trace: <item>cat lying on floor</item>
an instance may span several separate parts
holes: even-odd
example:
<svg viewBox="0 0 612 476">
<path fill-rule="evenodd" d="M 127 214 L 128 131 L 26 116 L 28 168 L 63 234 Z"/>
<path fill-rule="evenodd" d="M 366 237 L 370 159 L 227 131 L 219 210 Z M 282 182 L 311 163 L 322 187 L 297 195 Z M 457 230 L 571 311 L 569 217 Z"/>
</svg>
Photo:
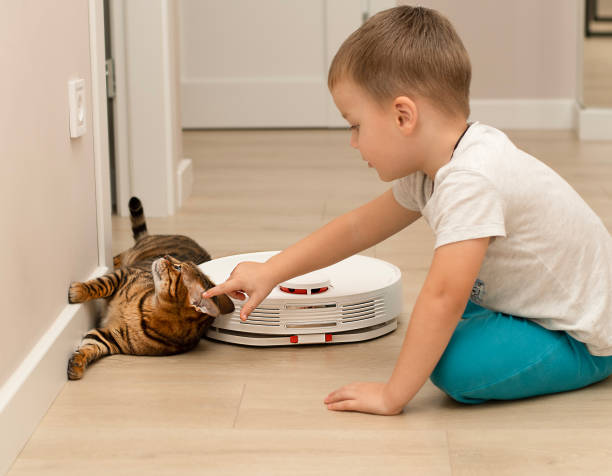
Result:
<svg viewBox="0 0 612 476">
<path fill-rule="evenodd" d="M 178 235 L 148 235 L 142 205 L 138 198 L 132 197 L 129 204 L 135 246 L 114 257 L 114 272 L 86 282 L 74 282 L 70 285 L 68 299 L 70 303 L 79 303 L 104 297 L 108 303 L 99 325 L 87 333 L 68 363 L 68 378 L 72 380 L 80 379 L 88 365 L 105 356 L 115 354 L 148 355 L 167 355 L 185 352 L 196 346 L 216 316 L 234 311 L 234 304 L 224 295 L 202 300 L 201 293 L 215 285 L 196 265 L 211 259 L 210 255 L 189 237 Z"/>
</svg>

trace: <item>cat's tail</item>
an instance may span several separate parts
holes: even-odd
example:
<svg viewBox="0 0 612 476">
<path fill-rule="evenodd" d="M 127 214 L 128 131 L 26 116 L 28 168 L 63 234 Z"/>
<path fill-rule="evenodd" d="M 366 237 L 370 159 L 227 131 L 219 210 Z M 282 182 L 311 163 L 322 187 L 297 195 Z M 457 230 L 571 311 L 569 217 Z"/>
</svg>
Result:
<svg viewBox="0 0 612 476">
<path fill-rule="evenodd" d="M 131 218 L 131 222 L 133 237 L 136 242 L 143 237 L 148 235 L 148 234 L 144 212 L 142 205 L 140 201 L 137 197 L 132 197 L 129 202 L 129 209 Z"/>
</svg>

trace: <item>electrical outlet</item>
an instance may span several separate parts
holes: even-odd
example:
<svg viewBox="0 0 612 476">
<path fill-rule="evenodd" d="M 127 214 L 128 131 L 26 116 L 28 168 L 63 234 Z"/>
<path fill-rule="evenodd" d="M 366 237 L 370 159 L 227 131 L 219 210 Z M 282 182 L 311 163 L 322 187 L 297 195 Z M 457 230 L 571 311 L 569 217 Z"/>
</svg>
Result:
<svg viewBox="0 0 612 476">
<path fill-rule="evenodd" d="M 77 138 L 82 136 L 87 132 L 86 121 L 85 79 L 75 79 L 68 82 L 68 90 L 70 117 L 70 134 L 71 138 Z"/>
</svg>

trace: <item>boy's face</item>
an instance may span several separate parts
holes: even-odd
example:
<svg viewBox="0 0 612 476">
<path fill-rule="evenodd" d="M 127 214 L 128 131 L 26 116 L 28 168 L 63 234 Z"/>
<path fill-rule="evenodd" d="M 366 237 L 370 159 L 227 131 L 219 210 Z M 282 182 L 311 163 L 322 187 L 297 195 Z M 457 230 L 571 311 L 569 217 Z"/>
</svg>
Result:
<svg viewBox="0 0 612 476">
<path fill-rule="evenodd" d="M 351 81 L 345 80 L 338 83 L 331 92 L 337 107 L 350 126 L 351 132 L 350 145 L 360 151 L 362 158 L 367 162 L 369 166 L 375 168 L 381 180 L 388 182 L 405 176 L 418 170 L 418 164 L 413 160 L 406 160 L 415 154 L 411 152 L 410 143 L 397 125 L 397 118 L 392 105 L 382 105 L 373 100 L 362 88 L 356 85 Z"/>
</svg>

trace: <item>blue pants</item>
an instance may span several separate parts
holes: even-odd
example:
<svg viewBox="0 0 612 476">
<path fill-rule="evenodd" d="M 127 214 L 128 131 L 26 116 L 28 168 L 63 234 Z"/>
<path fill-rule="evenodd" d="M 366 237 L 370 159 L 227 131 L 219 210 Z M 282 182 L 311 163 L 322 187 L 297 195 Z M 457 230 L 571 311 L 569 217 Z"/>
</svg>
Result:
<svg viewBox="0 0 612 476">
<path fill-rule="evenodd" d="M 431 375 L 432 382 L 451 397 L 459 402 L 475 404 L 490 400 L 509 400 L 578 389 L 602 380 L 612 374 L 612 357 L 600 357 L 591 355 L 585 345 L 561 331 L 550 331 L 530 320 L 488 310 L 469 302 L 463 315 L 441 359 Z"/>
</svg>

